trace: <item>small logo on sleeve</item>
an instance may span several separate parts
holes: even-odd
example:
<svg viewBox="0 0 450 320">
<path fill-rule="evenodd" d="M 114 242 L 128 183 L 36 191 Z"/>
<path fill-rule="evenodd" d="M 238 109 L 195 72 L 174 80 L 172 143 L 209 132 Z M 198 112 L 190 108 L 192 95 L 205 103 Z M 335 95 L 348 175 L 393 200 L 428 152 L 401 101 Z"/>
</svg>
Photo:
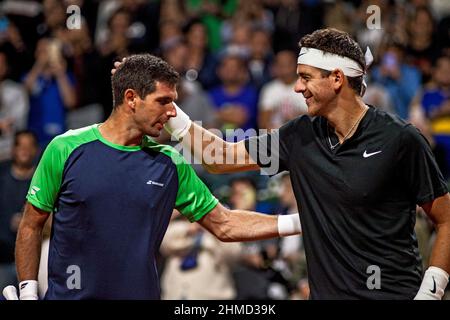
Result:
<svg viewBox="0 0 450 320">
<path fill-rule="evenodd" d="M 155 185 L 160 187 L 164 187 L 164 184 L 162 183 L 150 180 L 145 184 L 150 185 Z"/>
<path fill-rule="evenodd" d="M 36 186 L 32 186 L 30 190 L 30 195 L 36 195 L 37 192 L 41 190 L 41 189 Z"/>
</svg>

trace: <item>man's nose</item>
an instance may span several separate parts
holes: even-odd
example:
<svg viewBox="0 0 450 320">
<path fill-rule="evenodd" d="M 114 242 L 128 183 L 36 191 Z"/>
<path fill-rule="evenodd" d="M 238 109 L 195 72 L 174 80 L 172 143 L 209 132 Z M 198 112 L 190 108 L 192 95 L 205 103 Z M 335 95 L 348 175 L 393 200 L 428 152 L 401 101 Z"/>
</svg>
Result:
<svg viewBox="0 0 450 320">
<path fill-rule="evenodd" d="M 303 93 L 306 89 L 306 87 L 304 83 L 300 77 L 299 80 L 298 78 L 295 84 L 295 87 L 294 88 L 295 92 L 299 93 Z"/>
</svg>

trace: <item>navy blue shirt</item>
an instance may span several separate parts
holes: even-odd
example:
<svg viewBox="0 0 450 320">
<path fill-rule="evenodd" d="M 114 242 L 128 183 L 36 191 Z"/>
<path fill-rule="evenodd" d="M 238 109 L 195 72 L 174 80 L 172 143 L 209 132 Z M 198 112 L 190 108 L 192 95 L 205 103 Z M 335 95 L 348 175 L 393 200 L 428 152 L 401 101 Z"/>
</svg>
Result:
<svg viewBox="0 0 450 320">
<path fill-rule="evenodd" d="M 141 146 L 121 146 L 110 143 L 101 137 L 96 124 L 82 129 L 72 130 L 54 139 L 45 151 L 29 189 L 28 201 L 42 210 L 53 212 L 53 221 L 49 252 L 48 273 L 48 289 L 45 299 L 160 299 L 159 281 L 155 258 L 169 222 L 173 209 L 176 208 L 191 221 L 196 221 L 216 207 L 217 201 L 183 158 L 170 147 L 159 145 L 146 136 Z"/>
</svg>

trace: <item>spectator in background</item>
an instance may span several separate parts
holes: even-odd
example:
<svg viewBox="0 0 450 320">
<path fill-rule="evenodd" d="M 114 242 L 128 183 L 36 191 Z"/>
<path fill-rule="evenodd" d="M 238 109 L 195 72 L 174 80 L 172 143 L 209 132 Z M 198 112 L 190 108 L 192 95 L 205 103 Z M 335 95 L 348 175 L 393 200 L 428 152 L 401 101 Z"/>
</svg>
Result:
<svg viewBox="0 0 450 320">
<path fill-rule="evenodd" d="M 30 44 L 26 44 L 23 40 L 19 29 L 11 19 L 6 16 L 2 16 L 0 13 L 0 43 L 1 49 L 9 58 L 14 57 L 14 59 L 8 59 L 9 72 L 9 76 L 16 81 L 20 79 L 21 73 L 26 67 L 26 65 L 30 63 L 29 58 L 27 55 L 27 50 Z"/>
<path fill-rule="evenodd" d="M 116 56 L 123 56 L 128 55 L 130 51 L 129 47 L 130 45 L 129 30 L 131 23 L 131 16 L 128 11 L 123 9 L 119 9 L 111 15 L 108 21 L 108 35 L 104 42 L 100 44 L 99 48 L 100 52 L 103 56 L 115 55 Z"/>
<path fill-rule="evenodd" d="M 428 139 L 433 148 L 436 155 L 436 159 L 445 177 L 449 179 L 450 171 L 450 56 L 442 56 L 437 60 L 433 69 L 433 73 L 432 82 L 426 86 L 423 90 L 414 100 L 411 106 L 409 118 L 412 123 L 417 126 Z M 439 156 L 441 151 L 443 152 L 443 157 Z"/>
<path fill-rule="evenodd" d="M 186 61 L 188 60 L 189 54 L 188 48 L 185 42 L 181 39 L 174 43 L 163 51 L 163 59 L 171 65 L 181 76 L 180 82 L 178 86 L 178 96 L 177 105 L 195 121 L 201 121 L 205 127 L 211 128 L 215 127 L 215 122 L 216 112 L 209 97 L 202 88 L 199 82 L 194 79 L 191 79 L 187 73 Z M 165 131 L 164 134 L 168 134 Z"/>
<path fill-rule="evenodd" d="M 277 53 L 275 59 L 273 67 L 273 72 L 275 79 L 263 86 L 260 96 L 258 115 L 258 124 L 260 129 L 276 129 L 285 123 L 301 114 L 306 113 L 307 109 L 306 103 L 303 95 L 298 95 L 294 90 L 294 86 L 297 79 L 296 66 L 297 54 L 291 51 L 285 50 Z"/>
<path fill-rule="evenodd" d="M 25 197 L 27 193 L 31 179 L 35 169 L 35 162 L 38 152 L 37 138 L 31 131 L 20 131 L 16 133 L 12 150 L 12 161 L 4 163 L 0 166 L 0 288 L 17 282 L 14 260 L 15 241 L 23 207 L 25 203 Z"/>
<path fill-rule="evenodd" d="M 99 84 L 103 82 L 99 75 L 101 74 L 99 53 L 93 47 L 86 21 L 82 18 L 81 23 L 81 28 L 71 30 L 65 29 L 60 32 L 58 37 L 62 42 L 63 50 L 67 57 L 68 67 L 73 73 L 75 80 L 76 104 L 76 109 L 72 109 L 67 115 L 67 127 L 70 129 L 80 128 L 92 123 L 100 122 L 104 119 L 103 108 L 101 103 L 104 98 L 99 95 Z"/>
<path fill-rule="evenodd" d="M 418 7 L 408 23 L 408 32 L 409 38 L 408 45 L 406 49 L 406 54 L 407 62 L 418 68 L 422 75 L 422 83 L 426 83 L 430 80 L 432 72 L 432 62 L 435 61 L 439 54 L 439 48 L 436 39 L 435 28 L 436 30 L 435 22 L 431 12 L 427 7 Z"/>
<path fill-rule="evenodd" d="M 243 251 L 241 255 L 241 262 L 235 266 L 233 274 L 236 286 L 238 300 L 257 299 L 287 299 L 287 281 L 283 276 L 286 266 L 284 262 L 279 259 L 279 251 L 278 240 L 268 240 L 248 242 L 243 244 Z M 231 207 L 235 209 L 254 210 L 261 210 L 262 205 L 257 199 L 257 191 L 255 182 L 252 178 L 244 176 L 237 176 L 231 180 L 230 187 L 231 189 L 229 202 Z"/>
<path fill-rule="evenodd" d="M 257 92 L 255 87 L 249 83 L 248 67 L 245 58 L 237 54 L 230 52 L 226 52 L 223 56 L 218 69 L 218 74 L 221 84 L 210 91 L 210 96 L 216 108 L 218 119 L 222 130 L 240 128 L 244 130 L 252 129 L 256 129 L 257 109 Z M 231 140 L 235 141 L 234 138 L 240 140 L 244 138 L 245 134 L 239 134 Z"/>
<path fill-rule="evenodd" d="M 9 79 L 9 63 L 8 58 L 5 52 L 0 51 L 0 161 L 11 158 L 11 149 L 13 145 L 14 135 L 17 130 L 21 130 L 26 128 L 28 111 L 29 107 L 28 102 L 28 97 L 24 88 L 21 84 L 15 82 Z"/>
<path fill-rule="evenodd" d="M 215 53 L 223 47 L 221 35 L 220 37 L 223 19 L 230 17 L 233 15 L 236 9 L 236 0 L 225 0 L 221 1 L 217 0 L 188 0 L 186 3 L 186 9 L 190 18 L 199 18 L 205 26 L 207 31 L 209 41 L 208 44 L 210 50 Z"/>
<path fill-rule="evenodd" d="M 275 23 L 275 32 L 273 36 L 274 42 L 274 51 L 287 50 L 285 49 L 298 50 L 297 42 L 300 37 L 324 26 L 324 1 L 312 0 L 308 1 L 288 0 L 280 0 L 279 6 L 276 11 L 274 19 Z"/>
<path fill-rule="evenodd" d="M 99 71 L 98 77 L 100 80 L 97 85 L 98 93 L 100 98 L 100 102 L 103 107 L 103 112 L 105 119 L 109 116 L 112 110 L 112 90 L 110 80 L 110 72 L 113 62 L 129 54 L 130 52 L 129 46 L 130 40 L 128 37 L 128 31 L 131 21 L 131 15 L 125 10 L 119 9 L 111 15 L 108 21 L 108 29 L 104 41 L 99 44 L 98 49 L 100 54 Z"/>
<path fill-rule="evenodd" d="M 265 84 L 271 80 L 270 68 L 273 58 L 272 45 L 271 36 L 269 32 L 263 29 L 253 29 L 252 36 L 250 42 L 250 50 L 248 64 L 250 75 L 250 79 L 252 83 L 259 91 L 262 87 Z"/>
<path fill-rule="evenodd" d="M 298 235 L 296 236 L 292 236 L 286 237 L 280 240 L 280 259 L 285 264 L 284 268 L 288 270 L 289 277 L 288 278 L 290 288 L 295 288 L 299 281 L 307 277 L 307 271 L 306 256 L 302 237 Z M 279 200 L 285 214 L 302 213 L 297 204 L 291 182 L 289 173 L 283 173 L 280 179 Z"/>
<path fill-rule="evenodd" d="M 107 0 L 100 2 L 98 12 L 95 42 L 97 46 L 101 46 L 111 38 L 111 28 L 110 23 L 112 16 L 119 12 L 123 12 L 127 13 L 128 24 L 126 29 L 128 46 L 133 53 L 137 53 L 156 50 L 159 44 L 158 24 L 160 20 L 160 1 L 132 0 Z"/>
<path fill-rule="evenodd" d="M 421 78 L 420 73 L 418 69 L 405 63 L 404 47 L 401 45 L 396 43 L 392 43 L 387 46 L 387 49 L 384 53 L 380 65 L 374 68 L 372 75 L 373 81 L 382 85 L 389 94 L 394 106 L 394 110 L 401 118 L 406 119 L 408 115 L 409 106 L 418 89 L 420 88 Z"/>
<path fill-rule="evenodd" d="M 208 38 L 206 28 L 199 20 L 196 19 L 191 21 L 185 26 L 184 31 L 188 49 L 188 53 L 186 61 L 186 68 L 191 77 L 195 78 L 194 75 L 197 74 L 196 78 L 206 90 L 218 84 L 218 80 L 216 74 L 217 60 L 216 56 L 208 48 Z"/>
<path fill-rule="evenodd" d="M 216 299 L 223 300 L 236 298 L 236 293 L 230 269 L 239 257 L 241 250 L 242 243 L 222 243 L 209 233 L 204 231 L 199 225 L 190 223 L 184 219 L 178 219 L 182 216 L 175 212 L 175 218 L 170 223 L 160 247 L 161 252 L 166 259 L 161 281 L 162 299 L 169 300 L 175 299 L 180 300 Z"/>
<path fill-rule="evenodd" d="M 55 37 L 57 32 L 65 28 L 66 28 L 66 13 L 65 7 L 62 1 L 56 0 L 43 0 L 43 8 L 44 22 L 39 29 L 41 36 L 46 36 Z"/>
<path fill-rule="evenodd" d="M 36 61 L 32 68 L 24 78 L 23 82 L 30 96 L 29 129 L 33 131 L 37 134 L 40 146 L 43 147 L 47 145 L 53 137 L 64 132 L 66 127 L 65 120 L 66 109 L 70 109 L 76 107 L 76 100 L 74 78 L 72 74 L 67 71 L 67 63 L 61 52 L 61 46 L 59 42 L 54 39 L 48 38 L 43 38 L 38 43 L 35 54 Z"/>
</svg>

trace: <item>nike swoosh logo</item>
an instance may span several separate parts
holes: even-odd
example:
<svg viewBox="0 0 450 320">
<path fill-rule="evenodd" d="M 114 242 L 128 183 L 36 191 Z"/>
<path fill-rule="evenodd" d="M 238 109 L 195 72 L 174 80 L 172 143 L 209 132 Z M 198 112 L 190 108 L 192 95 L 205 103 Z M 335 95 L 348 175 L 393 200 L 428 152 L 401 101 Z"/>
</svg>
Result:
<svg viewBox="0 0 450 320">
<path fill-rule="evenodd" d="M 367 149 L 365 152 L 364 150 L 363 157 L 366 158 L 367 158 L 380 153 L 383 151 L 379 150 L 381 151 L 371 152 L 373 153 L 367 153 Z"/>
<path fill-rule="evenodd" d="M 436 292 L 436 285 L 435 281 L 434 276 L 432 276 L 433 282 L 433 289 L 429 291 L 433 294 L 437 293 Z"/>
</svg>

